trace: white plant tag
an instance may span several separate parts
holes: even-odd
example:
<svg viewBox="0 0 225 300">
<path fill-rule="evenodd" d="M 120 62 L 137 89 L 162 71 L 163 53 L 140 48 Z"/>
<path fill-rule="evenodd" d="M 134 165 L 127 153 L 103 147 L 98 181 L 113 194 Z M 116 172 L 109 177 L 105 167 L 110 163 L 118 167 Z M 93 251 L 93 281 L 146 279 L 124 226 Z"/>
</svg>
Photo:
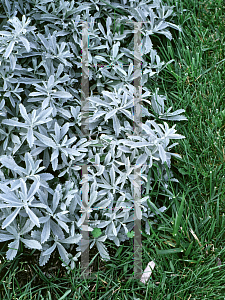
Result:
<svg viewBox="0 0 225 300">
<path fill-rule="evenodd" d="M 144 271 L 144 272 L 140 280 L 141 282 L 145 284 L 151 275 L 153 270 L 155 266 L 155 265 L 154 261 L 150 261 L 152 262 L 149 262 L 145 270 Z"/>
</svg>

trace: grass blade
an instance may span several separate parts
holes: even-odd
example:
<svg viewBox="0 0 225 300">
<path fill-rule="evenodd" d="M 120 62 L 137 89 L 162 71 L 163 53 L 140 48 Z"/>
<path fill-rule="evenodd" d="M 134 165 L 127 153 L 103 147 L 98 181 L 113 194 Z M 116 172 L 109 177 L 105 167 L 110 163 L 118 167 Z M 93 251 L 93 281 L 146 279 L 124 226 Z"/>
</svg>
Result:
<svg viewBox="0 0 225 300">
<path fill-rule="evenodd" d="M 183 212 L 184 204 L 185 197 L 184 196 L 184 192 L 183 192 L 181 204 L 177 215 L 176 217 L 174 229 L 173 234 L 173 236 L 176 236 L 177 235 L 181 220 Z"/>
</svg>

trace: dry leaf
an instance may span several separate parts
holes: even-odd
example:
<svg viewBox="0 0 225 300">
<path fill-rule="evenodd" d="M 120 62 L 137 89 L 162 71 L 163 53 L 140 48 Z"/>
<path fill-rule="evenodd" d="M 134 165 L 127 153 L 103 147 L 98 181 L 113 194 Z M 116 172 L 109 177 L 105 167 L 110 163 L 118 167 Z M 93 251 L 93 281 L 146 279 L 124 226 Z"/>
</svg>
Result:
<svg viewBox="0 0 225 300">
<path fill-rule="evenodd" d="M 221 266 L 222 264 L 220 258 L 216 258 L 217 262 L 217 266 Z M 221 269 L 221 267 L 218 268 Z"/>
</svg>

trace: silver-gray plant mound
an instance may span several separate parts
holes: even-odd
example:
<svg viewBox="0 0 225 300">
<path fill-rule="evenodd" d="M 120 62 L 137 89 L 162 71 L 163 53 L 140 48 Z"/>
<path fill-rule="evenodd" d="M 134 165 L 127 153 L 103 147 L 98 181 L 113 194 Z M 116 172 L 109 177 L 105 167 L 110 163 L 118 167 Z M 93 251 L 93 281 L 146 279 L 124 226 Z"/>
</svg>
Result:
<svg viewBox="0 0 225 300">
<path fill-rule="evenodd" d="M 147 176 L 154 164 L 158 167 L 161 183 L 170 199 L 174 195 L 167 189 L 168 176 L 165 166 L 171 167 L 171 155 L 180 156 L 169 151 L 176 143 L 169 146 L 170 140 L 186 138 L 176 133 L 175 124 L 171 129 L 165 121 L 161 124 L 157 124 L 154 115 L 147 111 L 151 106 L 158 118 L 164 120 L 187 120 L 182 114 L 183 108 L 171 113 L 171 106 L 165 113 L 164 108 L 165 96 L 158 94 L 158 89 L 152 94 L 145 85 L 150 77 L 156 78 L 160 71 L 170 62 L 162 62 L 153 45 L 151 36 L 160 34 L 172 40 L 170 29 L 182 30 L 179 26 L 172 23 L 174 7 L 164 6 L 161 0 L 139 1 L 99 1 L 29 0 L 2 0 L 0 6 L 2 20 L 0 31 L 0 176 L 0 242 L 10 241 L 6 259 L 12 260 L 16 255 L 21 241 L 27 248 L 40 250 L 40 266 L 44 265 L 56 248 L 64 262 L 74 268 L 75 262 L 89 244 L 81 243 L 82 233 L 81 228 L 87 215 L 90 223 L 82 228 L 88 231 L 97 232 L 90 241 L 90 249 L 95 243 L 100 254 L 105 260 L 110 259 L 104 240 L 110 239 L 118 246 L 128 238 L 127 233 L 132 230 L 134 221 L 133 206 L 137 212 L 136 218 L 141 219 L 145 222 L 145 230 L 149 233 L 148 219 L 154 216 L 147 202 L 149 195 L 134 201 L 133 196 L 134 172 L 142 181 L 142 194 L 146 195 L 146 183 L 149 179 L 151 184 L 158 179 Z M 138 136 L 133 135 L 134 96 L 136 91 L 132 83 L 136 76 L 133 72 L 134 52 L 134 22 L 142 22 L 142 73 L 141 84 L 144 91 L 142 109 L 142 134 Z M 93 139 L 82 136 L 81 92 L 82 64 L 81 44 L 82 40 L 82 21 L 90 21 L 88 30 L 89 46 L 88 50 L 90 95 L 89 100 L 89 131 Z M 82 183 L 85 188 L 90 184 L 89 201 L 81 198 Z M 81 180 L 81 169 L 84 164 L 88 165 L 89 175 Z M 77 253 L 74 258 L 68 251 L 77 244 Z M 170 176 L 173 181 L 177 181 L 171 172 Z M 158 209 L 163 212 L 167 207 L 164 206 Z"/>
</svg>

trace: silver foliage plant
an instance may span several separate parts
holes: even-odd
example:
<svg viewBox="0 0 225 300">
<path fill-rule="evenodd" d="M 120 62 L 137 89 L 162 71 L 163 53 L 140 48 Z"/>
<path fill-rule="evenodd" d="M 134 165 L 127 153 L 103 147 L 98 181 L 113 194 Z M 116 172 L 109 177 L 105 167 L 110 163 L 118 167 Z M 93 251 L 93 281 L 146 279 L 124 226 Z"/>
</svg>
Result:
<svg viewBox="0 0 225 300">
<path fill-rule="evenodd" d="M 2 21 L 0 29 L 0 163 L 0 242 L 10 241 L 6 259 L 12 260 L 16 255 L 21 241 L 27 248 L 41 250 L 39 263 L 42 267 L 49 259 L 54 250 L 58 250 L 64 266 L 75 267 L 75 262 L 88 245 L 88 241 L 81 244 L 82 233 L 81 228 L 87 214 L 89 215 L 89 225 L 84 229 L 93 233 L 90 237 L 90 248 L 96 245 L 103 259 L 110 259 L 105 243 L 108 238 L 118 246 L 128 238 L 127 233 L 132 230 L 134 218 L 133 207 L 137 208 L 137 218 L 142 219 L 149 234 L 148 219 L 154 216 L 147 204 L 148 195 L 133 203 L 132 195 L 135 169 L 141 166 L 141 170 L 138 175 L 141 179 L 143 196 L 147 192 L 146 184 L 149 179 L 150 185 L 158 179 L 148 176 L 154 163 L 158 168 L 158 175 L 170 200 L 174 195 L 167 189 L 168 176 L 164 163 L 170 168 L 171 156 L 180 156 L 168 151 L 178 143 L 169 146 L 170 140 L 186 138 L 182 135 L 176 134 L 175 125 L 171 128 L 165 120 L 188 120 L 182 114 L 184 108 L 171 113 L 172 106 L 165 113 L 164 106 L 165 96 L 159 95 L 158 90 L 151 94 L 146 86 L 149 77 L 156 78 L 158 74 L 169 62 L 162 62 L 153 46 L 152 35 L 160 35 L 172 40 L 170 29 L 182 30 L 179 26 L 173 23 L 174 7 L 163 5 L 162 0 L 138 1 L 94 1 L 34 0 L 18 1 L 2 0 L 0 6 Z M 141 82 L 144 92 L 142 96 L 142 136 L 133 136 L 133 110 L 135 90 L 132 82 L 136 76 L 133 72 L 134 50 L 134 32 L 133 23 L 128 21 L 142 21 L 142 77 Z M 90 139 L 81 135 L 81 78 L 82 58 L 81 54 L 82 26 L 81 21 L 89 21 L 89 56 L 90 110 L 89 123 L 90 135 L 94 137 Z M 82 184 L 90 186 L 89 201 L 81 200 Z M 88 165 L 89 177 L 81 178 L 81 167 L 84 164 Z M 157 124 L 154 115 L 149 112 L 150 106 L 158 118 L 164 120 L 162 124 Z M 74 258 L 70 252 L 75 244 L 78 250 Z M 162 212 L 167 208 L 164 206 L 158 209 Z M 171 171 L 171 180 L 176 181 Z"/>
</svg>

